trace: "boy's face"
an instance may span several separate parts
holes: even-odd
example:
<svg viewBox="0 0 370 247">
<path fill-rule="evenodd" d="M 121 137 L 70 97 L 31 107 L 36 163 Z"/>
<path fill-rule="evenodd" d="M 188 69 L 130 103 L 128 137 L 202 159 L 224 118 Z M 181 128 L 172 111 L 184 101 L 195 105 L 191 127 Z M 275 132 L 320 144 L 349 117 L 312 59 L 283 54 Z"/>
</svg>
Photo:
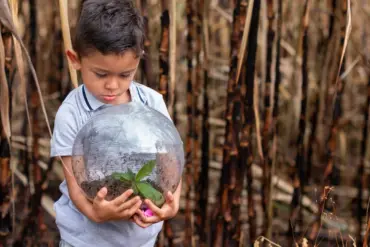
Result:
<svg viewBox="0 0 370 247">
<path fill-rule="evenodd" d="M 92 52 L 87 56 L 79 57 L 72 51 L 67 51 L 67 55 L 76 70 L 80 70 L 83 82 L 87 89 L 100 101 L 109 104 L 119 104 L 129 102 L 131 99 L 129 90 L 130 84 L 133 79 L 138 67 L 140 60 L 133 51 L 129 50 L 120 55 L 111 54 L 107 55 L 104 55 L 98 51 Z"/>
</svg>

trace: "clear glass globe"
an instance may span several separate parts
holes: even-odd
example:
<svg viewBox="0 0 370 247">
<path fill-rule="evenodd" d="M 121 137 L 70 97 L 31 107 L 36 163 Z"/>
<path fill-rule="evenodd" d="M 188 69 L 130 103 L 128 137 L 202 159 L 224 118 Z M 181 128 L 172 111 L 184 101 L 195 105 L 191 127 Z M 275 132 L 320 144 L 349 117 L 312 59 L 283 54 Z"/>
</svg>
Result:
<svg viewBox="0 0 370 247">
<path fill-rule="evenodd" d="M 111 200 L 120 195 L 128 189 L 133 189 L 135 195 L 151 199 L 158 207 L 164 203 L 164 194 L 169 191 L 174 192 L 179 184 L 184 166 L 184 158 L 183 143 L 175 126 L 166 116 L 155 110 L 140 103 L 130 102 L 131 103 L 114 106 L 110 106 L 100 110 L 84 125 L 78 133 L 74 143 L 72 155 L 72 169 L 77 182 L 88 198 L 92 200 L 100 189 L 105 186 L 108 191 L 106 199 Z"/>
</svg>

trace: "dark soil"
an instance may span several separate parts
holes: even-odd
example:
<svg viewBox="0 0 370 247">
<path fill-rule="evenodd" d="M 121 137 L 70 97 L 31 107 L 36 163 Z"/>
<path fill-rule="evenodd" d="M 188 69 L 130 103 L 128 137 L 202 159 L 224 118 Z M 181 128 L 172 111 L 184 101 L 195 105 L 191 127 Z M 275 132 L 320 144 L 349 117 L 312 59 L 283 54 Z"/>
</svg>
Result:
<svg viewBox="0 0 370 247">
<path fill-rule="evenodd" d="M 106 195 L 106 200 L 111 200 L 117 197 L 123 193 L 130 188 L 131 188 L 131 184 L 130 183 L 126 183 L 119 180 L 115 179 L 111 176 L 108 176 L 101 180 L 85 181 L 81 183 L 81 187 L 90 199 L 93 199 L 96 195 L 99 190 L 105 186 L 107 188 L 108 192 L 107 197 Z"/>
<path fill-rule="evenodd" d="M 131 188 L 131 183 L 125 182 L 115 179 L 111 176 L 108 176 L 101 180 L 85 181 L 81 183 L 81 187 L 90 199 L 94 199 L 97 193 L 101 188 L 106 187 L 108 191 L 108 193 L 106 197 L 106 200 L 112 200 L 119 196 L 127 190 Z M 161 189 L 152 181 L 151 180 L 147 180 L 154 188 L 163 193 Z M 137 195 L 135 195 L 130 196 L 133 197 Z"/>
</svg>

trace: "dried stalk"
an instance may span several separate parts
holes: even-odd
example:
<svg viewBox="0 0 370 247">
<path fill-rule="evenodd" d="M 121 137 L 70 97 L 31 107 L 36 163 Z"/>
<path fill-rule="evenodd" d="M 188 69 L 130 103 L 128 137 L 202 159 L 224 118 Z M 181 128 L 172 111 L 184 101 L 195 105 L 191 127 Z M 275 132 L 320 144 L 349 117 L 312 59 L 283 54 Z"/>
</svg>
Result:
<svg viewBox="0 0 370 247">
<path fill-rule="evenodd" d="M 239 0 L 236 3 L 233 15 L 233 23 L 231 36 L 230 67 L 228 83 L 228 87 L 226 107 L 226 114 L 225 142 L 223 148 L 223 161 L 219 186 L 218 197 L 220 204 L 216 205 L 213 214 L 211 228 L 212 228 L 211 232 L 212 246 L 218 247 L 219 246 L 227 246 L 224 242 L 228 240 L 225 227 L 231 220 L 229 201 L 230 196 L 228 191 L 235 186 L 235 180 L 233 183 L 233 176 L 236 176 L 230 173 L 235 170 L 238 152 L 237 147 L 237 142 L 236 138 L 237 134 L 236 130 L 234 129 L 237 113 L 234 109 L 239 108 L 235 105 L 238 94 L 240 98 L 240 88 L 238 93 L 236 90 L 237 83 L 236 78 L 237 65 L 238 59 L 237 55 L 240 45 L 240 35 L 242 35 L 240 31 L 240 16 L 241 4 Z"/>
<path fill-rule="evenodd" d="M 320 92 L 319 100 L 319 104 L 318 121 L 319 126 L 325 126 L 325 121 L 330 113 L 328 108 L 330 108 L 325 106 L 330 104 L 329 90 L 330 86 L 329 80 L 330 66 L 331 61 L 334 60 L 335 54 L 332 50 L 332 47 L 336 41 L 334 37 L 333 32 L 335 21 L 334 15 L 336 11 L 336 0 L 331 0 L 331 13 L 329 25 L 328 30 L 328 36 L 326 37 L 324 53 L 325 54 L 324 59 L 324 63 L 322 67 Z M 318 139 L 318 144 L 319 148 L 317 148 L 318 152 L 318 157 L 322 158 L 326 155 L 325 152 L 320 150 L 325 150 L 324 146 L 325 146 L 324 142 L 325 138 L 322 137 Z M 312 157 L 310 156 L 307 158 L 312 159 Z"/>
<path fill-rule="evenodd" d="M 317 246 L 316 243 L 318 236 L 320 230 L 322 225 L 322 215 L 324 211 L 325 207 L 325 204 L 328 198 L 330 193 L 333 189 L 333 188 L 329 186 L 325 186 L 320 198 L 318 210 L 316 214 L 315 220 L 311 228 L 311 232 L 309 236 L 309 238 L 311 241 L 315 241 L 315 245 L 313 246 Z"/>
<path fill-rule="evenodd" d="M 271 179 L 269 184 L 270 188 L 270 193 L 268 197 L 269 198 L 268 209 L 268 222 L 272 222 L 273 214 L 273 202 L 272 197 L 273 191 L 273 187 L 272 179 L 275 175 L 275 169 L 277 164 L 276 160 L 277 154 L 277 134 L 279 131 L 279 127 L 277 118 L 279 114 L 279 102 L 280 90 L 281 76 L 280 65 L 281 43 L 282 21 L 283 18 L 282 13 L 283 6 L 282 5 L 282 0 L 278 0 L 277 5 L 277 18 L 276 45 L 275 72 L 275 78 L 273 98 L 274 98 L 273 102 L 272 117 L 272 132 L 271 130 L 273 136 L 271 168 Z M 271 224 L 267 228 L 267 236 L 271 238 Z"/>
<path fill-rule="evenodd" d="M 347 17 L 347 25 L 342 24 L 341 41 L 341 57 L 338 71 L 336 79 L 336 90 L 334 98 L 334 110 L 329 139 L 327 144 L 328 148 L 327 161 L 327 167 L 326 167 L 323 180 L 325 188 L 323 193 L 328 190 L 329 186 L 325 186 L 325 184 L 329 182 L 330 177 L 332 174 L 334 166 L 334 153 L 336 149 L 336 135 L 338 131 L 338 127 L 339 119 L 342 115 L 342 111 L 341 100 L 344 87 L 344 81 L 338 80 L 340 73 L 342 70 L 342 65 L 347 45 L 352 23 L 351 18 L 351 5 L 350 1 L 344 0 L 342 2 L 342 7 L 343 13 L 346 13 Z M 314 223 L 312 229 L 311 239 L 315 239 L 317 238 L 319 226 L 321 226 L 321 215 L 319 219 L 319 216 Z M 345 32 L 343 31 L 345 26 Z M 334 181 L 330 181 L 331 183 Z"/>
<path fill-rule="evenodd" d="M 363 138 L 361 144 L 361 164 L 360 166 L 358 176 L 362 179 L 357 179 L 359 180 L 358 185 L 358 195 L 357 197 L 360 202 L 359 201 L 358 214 L 358 221 L 360 230 L 363 229 L 361 228 L 362 222 L 362 218 L 364 214 L 364 209 L 362 208 L 362 204 L 359 203 L 362 202 L 363 193 L 363 189 L 366 188 L 366 176 L 364 170 L 366 158 L 367 143 L 369 134 L 369 129 L 368 131 L 369 126 L 369 122 L 370 102 L 370 74 L 369 76 L 367 88 L 367 100 L 366 104 L 364 108 L 364 119 Z M 370 220 L 368 221 L 366 231 L 363 243 L 364 243 L 363 247 L 367 247 L 368 245 L 368 239 L 370 228 Z M 361 236 L 361 231 L 360 231 L 359 236 L 360 238 Z"/>
<path fill-rule="evenodd" d="M 49 135 L 52 136 L 52 134 L 49 122 L 44 103 L 38 79 L 30 57 L 24 44 L 21 38 L 20 38 L 12 20 L 11 13 L 8 5 L 7 0 L 0 0 L 0 23 L 5 26 L 6 29 L 10 31 L 17 40 L 21 46 L 23 53 L 26 57 L 27 62 L 37 89 L 38 93 L 38 97 L 40 98 L 41 106 L 42 110 L 48 130 Z"/>
<path fill-rule="evenodd" d="M 244 27 L 243 35 L 242 37 L 242 41 L 240 49 L 241 49 L 239 53 L 238 54 L 238 63 L 236 80 L 238 83 L 239 79 L 241 70 L 243 62 L 244 62 L 245 50 L 247 46 L 251 21 L 252 13 L 254 2 L 254 0 L 250 0 L 252 1 L 248 2 L 248 8 L 245 22 Z"/>
<path fill-rule="evenodd" d="M 334 166 L 334 153 L 336 149 L 336 134 L 338 131 L 338 126 L 339 120 L 342 114 L 342 109 L 341 102 L 342 96 L 344 89 L 344 81 L 340 80 L 339 76 L 342 70 L 342 65 L 348 42 L 352 26 L 351 13 L 351 7 L 350 0 L 342 0 L 342 6 L 344 10 L 342 11 L 347 13 L 347 25 L 342 24 L 341 41 L 341 55 L 338 72 L 336 78 L 336 82 L 335 86 L 336 90 L 334 94 L 334 101 L 332 109 L 333 109 L 333 118 L 331 126 L 331 129 L 327 144 L 328 149 L 327 158 L 327 166 L 324 173 L 324 181 L 327 181 L 332 174 Z"/>
<path fill-rule="evenodd" d="M 167 104 L 169 95 L 168 94 L 168 83 L 169 63 L 168 65 L 169 59 L 169 32 L 170 20 L 169 13 L 168 9 L 163 7 L 163 11 L 161 17 L 161 38 L 159 52 L 160 73 L 159 78 L 159 86 L 158 90 L 163 96 Z"/>
<path fill-rule="evenodd" d="M 9 144 L 10 142 L 11 131 L 10 128 L 9 107 L 10 103 L 9 94 L 9 90 L 7 77 L 4 68 L 5 70 L 6 57 L 4 45 L 2 37 L 0 37 L 0 93 L 1 107 L 0 111 L 1 115 L 1 121 L 2 127 L 1 131 L 3 131 L 8 141 Z M 2 36 L 1 33 L 0 31 L 0 36 Z"/>
<path fill-rule="evenodd" d="M 194 146 L 194 120 L 194 108 L 193 85 L 193 61 L 193 41 L 195 32 L 194 30 L 195 26 L 193 20 L 194 16 L 193 1 L 191 0 L 187 0 L 186 3 L 187 27 L 188 31 L 187 38 L 187 115 L 188 119 L 187 126 L 186 151 L 186 190 L 185 194 L 186 198 L 185 215 L 186 228 L 185 231 L 185 246 L 190 246 L 193 242 L 193 231 L 194 231 L 192 219 L 192 212 L 190 196 L 193 188 L 193 172 L 194 152 L 193 154 Z"/>
<path fill-rule="evenodd" d="M 252 244 L 256 239 L 256 212 L 252 186 L 253 182 L 252 167 L 253 158 L 252 139 L 252 134 L 255 117 L 254 112 L 254 103 L 255 71 L 256 55 L 257 51 L 258 33 L 261 1 L 255 1 L 253 8 L 251 20 L 251 25 L 247 51 L 248 51 L 245 65 L 246 67 L 245 93 L 242 94 L 244 111 L 243 112 L 244 117 L 243 119 L 239 150 L 240 157 L 239 160 L 238 175 L 240 178 L 236 188 L 236 198 L 241 198 L 241 194 L 245 175 L 247 180 L 248 206 L 249 234 L 249 240 Z M 240 216 L 240 210 L 237 215 L 238 219 L 237 236 L 240 236 L 242 222 Z"/>
<path fill-rule="evenodd" d="M 40 135 L 39 119 L 38 112 L 40 101 L 36 87 L 32 85 L 31 90 L 31 108 L 32 120 L 31 127 L 33 136 L 32 151 L 32 157 L 31 174 L 34 188 L 34 192 L 31 196 L 30 201 L 30 208 L 25 229 L 23 231 L 23 240 L 29 237 L 33 238 L 37 236 L 32 235 L 32 229 L 40 230 L 45 228 L 43 221 L 43 217 L 41 213 L 41 199 L 43 191 L 41 186 L 42 172 L 40 166 L 37 165 L 39 158 L 39 151 L 38 138 Z M 30 55 L 32 58 L 32 63 L 37 65 L 37 58 L 38 60 L 37 51 L 37 12 L 35 0 L 30 0 Z M 32 75 L 30 75 L 30 80 L 32 80 Z"/>
<path fill-rule="evenodd" d="M 0 145 L 0 204 L 1 208 L 0 229 L 0 236 L 7 236 L 15 226 L 15 213 L 13 210 L 13 222 L 12 222 L 8 208 L 11 208 L 7 205 L 14 204 L 14 200 L 11 199 L 11 194 L 14 190 L 13 175 L 11 171 L 10 164 L 11 155 L 10 150 L 10 136 L 11 98 L 11 91 L 8 89 L 12 82 L 10 75 L 12 71 L 11 65 L 12 59 L 12 42 L 11 35 L 4 33 L 4 39 L 2 31 L 0 27 L 0 71 L 1 95 L 2 99 L 1 112 Z"/>
<path fill-rule="evenodd" d="M 200 161 L 199 157 L 200 143 L 201 130 L 200 123 L 200 117 L 201 109 L 199 109 L 199 99 L 201 94 L 202 80 L 202 64 L 201 60 L 202 44 L 202 18 L 202 11 L 199 5 L 198 1 L 196 1 L 196 8 L 194 8 L 194 36 L 195 45 L 194 49 L 195 61 L 196 66 L 195 69 L 195 78 L 193 86 L 193 106 L 192 106 L 194 114 L 194 132 L 193 140 L 194 138 L 193 149 L 193 184 L 197 185 L 199 181 L 200 169 Z M 199 193 L 197 193 L 197 198 L 199 198 Z M 194 192 L 196 187 L 194 187 L 193 190 Z"/>
<path fill-rule="evenodd" d="M 266 232 L 270 232 L 271 226 L 271 218 L 268 213 L 268 204 L 270 196 L 270 192 L 269 190 L 271 182 L 271 161 L 268 154 L 269 146 L 269 140 L 271 136 L 270 129 L 271 131 L 272 106 L 271 102 L 272 98 L 271 92 L 272 92 L 271 80 L 272 58 L 273 48 L 273 44 L 275 33 L 273 27 L 273 21 L 275 17 L 274 12 L 274 0 L 267 0 L 267 16 L 268 20 L 267 43 L 266 73 L 264 101 L 265 111 L 264 116 L 263 139 L 262 137 L 263 146 L 263 158 L 264 180 L 262 192 L 262 206 L 264 211 L 265 217 L 265 222 Z M 266 236 L 269 238 L 272 236 Z"/>
<path fill-rule="evenodd" d="M 170 34 L 172 40 L 173 34 L 170 33 L 173 31 L 173 27 L 172 20 L 170 20 L 170 15 L 168 7 L 168 1 L 162 0 L 161 30 L 161 38 L 159 50 L 159 59 L 160 67 L 159 84 L 158 91 L 162 94 L 167 105 L 169 109 L 169 113 L 173 116 L 173 110 L 169 104 L 173 104 L 174 91 L 169 92 L 169 71 L 169 67 L 174 67 L 173 60 L 175 56 L 173 44 L 170 40 Z M 164 227 L 164 232 L 166 236 L 170 246 L 174 246 L 173 239 L 174 237 L 170 222 L 165 222 Z M 173 8 L 171 8 L 171 15 L 173 19 L 174 15 L 173 13 Z M 171 48 L 171 59 L 169 53 Z M 159 243 L 160 247 L 164 243 Z M 170 48 L 170 41 L 172 46 Z M 171 25 L 171 30 L 169 29 Z M 171 64 L 168 63 L 171 62 Z"/>
<path fill-rule="evenodd" d="M 294 193 L 292 198 L 291 207 L 291 217 L 292 227 L 289 227 L 290 233 L 292 238 L 295 231 L 295 222 L 300 212 L 301 200 L 304 186 L 305 174 L 305 158 L 306 154 L 304 142 L 306 129 L 306 115 L 307 109 L 308 87 L 308 70 L 307 66 L 308 54 L 308 35 L 309 15 L 311 3 L 311 0 L 306 0 L 303 13 L 302 24 L 303 31 L 302 32 L 303 37 L 302 38 L 302 71 L 301 104 L 301 110 L 299 121 L 299 132 L 297 140 L 297 153 L 295 163 L 295 172 L 293 181 L 294 189 Z"/>
<path fill-rule="evenodd" d="M 72 43 L 70 33 L 69 23 L 68 14 L 68 0 L 59 0 L 60 17 L 64 43 L 64 46 L 65 50 L 72 50 Z M 68 60 L 70 76 L 71 77 L 72 83 L 75 88 L 79 86 L 78 85 L 77 73 L 72 66 L 71 61 Z"/>
<path fill-rule="evenodd" d="M 170 51 L 169 52 L 170 72 L 169 76 L 170 76 L 169 84 L 168 89 L 169 87 L 168 107 L 168 110 L 171 116 L 175 115 L 174 114 L 174 109 L 176 81 L 176 48 L 177 44 L 176 31 L 177 18 L 176 17 L 176 9 L 177 1 L 175 0 L 171 0 L 170 7 L 170 19 L 171 17 L 169 30 L 170 34 L 169 47 Z"/>
<path fill-rule="evenodd" d="M 202 126 L 201 130 L 202 134 L 201 151 L 202 149 L 201 164 L 201 168 L 197 186 L 199 193 L 197 193 L 197 209 L 196 213 L 197 221 L 197 231 L 199 234 L 199 245 L 203 247 L 207 246 L 207 232 L 209 232 L 208 225 L 208 213 L 207 209 L 208 205 L 209 164 L 210 159 L 209 155 L 210 149 L 210 143 L 209 106 L 208 81 L 209 81 L 208 74 L 208 64 L 209 42 L 208 16 L 209 4 L 207 0 L 199 0 L 199 10 L 198 14 L 199 24 L 198 35 L 200 35 L 201 40 L 200 40 L 204 56 L 202 65 L 203 77 L 203 112 Z"/>
<path fill-rule="evenodd" d="M 155 89 L 155 91 L 158 87 L 158 86 L 155 79 L 153 75 L 151 59 L 150 58 L 150 51 L 151 41 L 149 35 L 149 22 L 147 0 L 137 0 L 138 3 L 140 3 L 140 7 L 144 22 L 145 35 L 144 46 L 145 55 L 143 59 L 142 60 L 142 74 L 143 72 L 142 78 L 146 77 L 145 78 L 146 84 L 151 88 Z"/>
</svg>

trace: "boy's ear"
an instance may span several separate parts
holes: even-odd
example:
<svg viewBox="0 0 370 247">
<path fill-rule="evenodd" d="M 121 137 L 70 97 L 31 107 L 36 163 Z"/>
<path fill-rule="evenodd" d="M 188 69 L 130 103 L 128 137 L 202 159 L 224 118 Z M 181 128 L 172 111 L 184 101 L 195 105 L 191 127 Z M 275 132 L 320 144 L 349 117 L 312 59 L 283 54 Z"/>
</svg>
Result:
<svg viewBox="0 0 370 247">
<path fill-rule="evenodd" d="M 72 50 L 67 50 L 66 53 L 67 56 L 72 65 L 75 70 L 79 70 L 81 67 L 81 63 L 79 58 L 76 52 Z"/>
</svg>

